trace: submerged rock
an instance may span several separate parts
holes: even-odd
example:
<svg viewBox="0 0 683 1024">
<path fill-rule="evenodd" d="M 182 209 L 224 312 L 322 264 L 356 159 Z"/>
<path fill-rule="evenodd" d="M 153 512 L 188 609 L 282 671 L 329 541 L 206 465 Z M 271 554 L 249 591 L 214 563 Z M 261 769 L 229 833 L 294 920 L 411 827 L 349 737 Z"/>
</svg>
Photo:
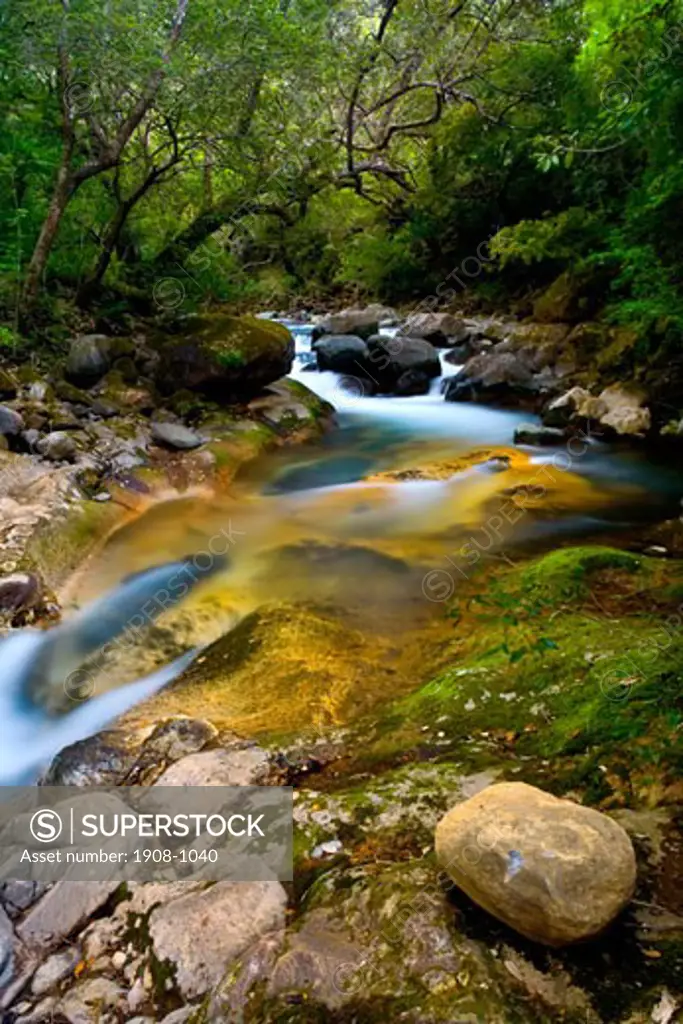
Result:
<svg viewBox="0 0 683 1024">
<path fill-rule="evenodd" d="M 593 937 L 606 929 L 633 895 L 636 877 L 635 857 L 631 841 L 623 828 L 606 815 L 522 783 L 503 783 L 492 786 L 449 812 L 436 827 L 436 857 L 455 883 L 483 908 L 526 937 L 551 946 L 561 946 Z"/>
<path fill-rule="evenodd" d="M 332 607 L 307 603 L 297 604 L 266 604 L 243 619 L 236 627 L 207 648 L 188 670 L 152 699 L 127 715 L 127 722 L 146 722 L 171 714 L 191 714 L 200 707 L 219 728 L 226 728 L 251 736 L 275 730 L 287 732 L 355 717 L 386 697 L 409 687 L 410 683 L 391 663 L 392 647 L 384 637 L 369 637 L 348 626 Z"/>
<path fill-rule="evenodd" d="M 536 446 L 541 446 L 562 444 L 566 439 L 566 435 L 564 430 L 558 428 L 540 425 L 524 423 L 515 429 L 514 438 L 514 442 L 518 444 Z"/>
</svg>

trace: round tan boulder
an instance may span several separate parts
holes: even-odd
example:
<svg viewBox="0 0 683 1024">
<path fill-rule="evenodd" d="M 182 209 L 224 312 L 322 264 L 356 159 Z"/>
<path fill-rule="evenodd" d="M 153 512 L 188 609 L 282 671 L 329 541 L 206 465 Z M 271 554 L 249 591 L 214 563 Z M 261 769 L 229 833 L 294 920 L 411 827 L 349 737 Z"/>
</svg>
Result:
<svg viewBox="0 0 683 1024">
<path fill-rule="evenodd" d="M 438 861 L 454 882 L 476 903 L 526 937 L 553 947 L 591 938 L 604 930 L 629 901 L 635 888 L 636 866 L 632 843 L 623 828 L 606 815 L 522 783 L 500 783 L 490 787 L 449 811 L 436 827 L 436 852 Z"/>
</svg>

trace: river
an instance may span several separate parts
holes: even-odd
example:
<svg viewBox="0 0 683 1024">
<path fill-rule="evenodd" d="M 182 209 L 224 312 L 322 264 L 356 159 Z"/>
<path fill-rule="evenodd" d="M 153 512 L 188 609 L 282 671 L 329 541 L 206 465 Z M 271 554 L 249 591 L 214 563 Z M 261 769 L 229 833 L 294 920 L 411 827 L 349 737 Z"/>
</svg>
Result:
<svg viewBox="0 0 683 1024">
<path fill-rule="evenodd" d="M 354 380 L 312 369 L 311 325 L 289 324 L 297 344 L 292 377 L 332 403 L 337 411 L 335 428 L 319 443 L 279 450 L 248 466 L 225 493 L 192 496 L 155 506 L 112 538 L 71 590 L 72 605 L 84 609 L 60 628 L 67 639 L 51 645 L 49 670 L 54 677 L 77 668 L 78 634 L 105 620 L 115 606 L 116 629 L 125 626 L 121 608 L 137 609 L 156 586 L 154 569 L 196 552 L 227 553 L 228 564 L 216 564 L 185 603 L 183 629 L 191 622 L 173 655 L 215 639 L 258 605 L 271 600 L 334 602 L 359 629 L 401 637 L 405 630 L 443 615 L 447 601 L 461 580 L 471 578 L 472 566 L 503 551 L 508 559 L 524 547 L 539 550 L 578 536 L 595 540 L 640 521 L 661 519 L 680 512 L 681 478 L 675 469 L 655 465 L 644 451 L 592 441 L 558 449 L 513 448 L 514 429 L 534 416 L 474 404 L 444 402 L 438 378 L 427 395 L 407 398 L 364 396 Z M 94 697 L 58 719 L 26 699 L 27 680 L 38 663 L 46 664 L 46 634 L 27 631 L 6 641 L 0 651 L 4 671 L 0 707 L 6 738 L 0 756 L 0 782 L 7 784 L 31 779 L 61 747 L 95 731 L 177 675 L 192 654 L 164 666 L 157 651 L 148 662 L 144 643 L 118 666 L 101 674 Z M 459 371 L 441 355 L 444 376 Z M 171 614 L 167 630 L 172 634 L 179 620 Z M 512 499 L 527 495 L 519 509 Z"/>
</svg>

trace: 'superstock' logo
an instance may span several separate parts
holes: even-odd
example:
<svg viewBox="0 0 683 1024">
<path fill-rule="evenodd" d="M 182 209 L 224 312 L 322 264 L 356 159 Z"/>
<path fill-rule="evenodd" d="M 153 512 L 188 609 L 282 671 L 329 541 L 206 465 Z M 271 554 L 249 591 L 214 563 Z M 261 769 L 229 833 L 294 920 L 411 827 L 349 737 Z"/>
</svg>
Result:
<svg viewBox="0 0 683 1024">
<path fill-rule="evenodd" d="M 63 823 L 60 816 L 56 811 L 49 809 L 41 809 L 33 814 L 31 818 L 29 827 L 32 835 L 39 842 L 43 843 L 54 842 L 61 834 L 63 827 Z"/>
</svg>

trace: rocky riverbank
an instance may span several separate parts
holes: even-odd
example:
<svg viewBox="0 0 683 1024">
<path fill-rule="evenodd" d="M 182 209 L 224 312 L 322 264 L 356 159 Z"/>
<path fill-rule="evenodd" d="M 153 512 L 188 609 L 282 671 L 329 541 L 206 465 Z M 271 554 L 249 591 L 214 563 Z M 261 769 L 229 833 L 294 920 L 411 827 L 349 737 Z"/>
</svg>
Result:
<svg viewBox="0 0 683 1024">
<path fill-rule="evenodd" d="M 381 678 L 386 659 L 380 644 L 359 656 L 359 639 L 330 608 L 315 615 L 311 606 L 267 609 L 238 629 L 260 631 L 245 667 L 239 630 L 224 637 L 172 691 L 208 713 L 206 718 L 163 717 L 163 706 L 151 702 L 113 729 L 60 753 L 46 780 L 65 784 L 293 784 L 296 792 L 295 885 L 287 892 L 280 884 L 81 886 L 78 901 L 64 882 L 44 896 L 24 886 L 7 886 L 1 896 L 18 935 L 20 974 L 10 1019 L 25 1022 L 46 1019 L 128 1021 L 292 1021 L 405 1019 L 409 1021 L 536 1022 L 651 1022 L 679 1004 L 683 920 L 678 883 L 683 847 L 680 782 L 681 747 L 679 678 L 683 649 L 673 618 L 679 614 L 680 564 L 605 548 L 569 549 L 515 567 L 490 571 L 450 603 L 453 627 L 441 653 L 442 669 L 424 666 L 403 698 L 382 697 L 366 715 L 358 708 L 347 725 L 293 725 L 290 707 L 302 701 L 287 685 L 308 668 L 316 699 L 325 706 L 324 680 L 310 660 L 324 614 L 334 651 L 331 683 L 347 675 L 343 658 L 364 680 Z M 531 784 L 600 811 L 626 831 L 636 850 L 637 890 L 632 900 L 628 882 L 610 911 L 606 884 L 589 900 L 594 921 L 628 904 L 608 931 L 585 945 L 552 948 L 518 935 L 525 929 L 513 914 L 512 928 L 497 922 L 474 903 L 440 873 L 434 850 L 434 827 L 447 812 L 504 779 Z M 532 870 L 541 874 L 521 898 L 536 902 L 540 930 L 575 913 L 588 883 L 559 872 L 566 889 L 556 894 L 542 879 L 555 866 L 541 857 Z M 223 714 L 211 721 L 213 709 L 234 707 L 234 694 L 261 677 L 264 721 L 239 736 Z M 628 868 L 628 849 L 606 839 L 594 868 L 613 881 Z M 481 840 L 481 855 L 497 852 L 514 874 L 515 847 L 498 813 L 499 834 Z M 479 872 L 478 900 L 505 919 L 501 897 Z M 562 856 L 559 833 L 552 838 L 540 813 L 538 847 Z M 531 822 L 534 800 L 522 789 L 518 813 Z M 529 857 L 529 832 L 514 840 Z M 494 595 L 494 613 L 481 598 L 482 594 Z M 288 636 L 285 659 L 273 657 Z M 467 873 L 474 871 L 478 858 L 467 855 Z M 569 825 L 571 804 L 559 816 Z M 566 853 L 577 858 L 574 839 Z"/>
<path fill-rule="evenodd" d="M 185 327 L 186 334 L 153 332 L 128 339 L 93 335 L 74 338 L 66 359 L 40 371 L 27 364 L 3 369 L 0 384 L 0 555 L 3 577 L 0 581 L 0 616 L 13 625 L 55 618 L 65 582 L 114 531 L 157 502 L 192 494 L 213 493 L 216 485 L 225 487 L 243 464 L 270 449 L 319 437 L 332 422 L 333 410 L 300 384 L 283 378 L 291 367 L 293 344 L 287 329 L 246 318 L 214 316 Z"/>
<path fill-rule="evenodd" d="M 615 526 L 607 542 L 469 560 L 457 587 L 429 597 L 430 616 L 415 613 L 411 630 L 342 603 L 340 587 L 309 600 L 268 600 L 213 643 L 175 683 L 107 729 L 60 752 L 44 781 L 72 785 L 292 785 L 295 790 L 295 883 L 256 883 L 27 886 L 9 883 L 0 892 L 6 1014 L 11 1024 L 95 1024 L 326 1022 L 445 1024 L 456 1019 L 474 1024 L 672 1024 L 683 1005 L 683 911 L 679 885 L 683 856 L 683 716 L 679 680 L 683 668 L 681 522 L 634 530 Z M 222 371 L 231 396 L 242 364 L 203 326 L 196 339 L 172 341 L 176 367 L 187 357 L 193 387 L 179 399 L 168 393 L 167 365 L 156 384 L 153 411 L 133 413 L 140 466 L 97 476 L 92 498 L 64 496 L 66 518 L 83 506 L 132 516 L 161 497 L 230 480 L 243 460 L 271 445 L 315 436 L 327 423 L 330 409 L 292 381 L 274 383 L 237 406 L 216 403 Z M 315 362 L 352 357 L 339 371 L 362 381 L 362 394 L 390 394 L 429 387 L 432 352 L 447 347 L 465 370 L 447 387 L 484 377 L 505 354 L 511 322 L 426 317 L 379 336 L 393 312 L 374 308 L 323 320 L 313 345 Z M 390 490 L 410 481 L 441 482 L 485 464 L 486 496 L 540 520 L 562 507 L 597 508 L 598 491 L 570 473 L 542 495 L 532 495 L 526 450 L 474 447 L 467 456 L 379 473 L 370 479 Z M 592 386 L 562 372 L 557 354 L 522 382 L 491 384 L 501 396 L 549 409 L 567 389 Z M 62 464 L 16 450 L 6 455 L 74 485 L 93 425 L 104 424 L 118 438 L 131 413 L 95 420 L 91 407 L 74 430 L 75 462 Z M 382 554 L 396 581 L 421 587 L 409 563 Z M 112 366 L 85 393 L 112 401 Z M 265 363 L 274 371 L 272 343 L 289 359 L 287 336 L 276 330 Z M 201 442 L 193 449 L 171 444 L 171 430 L 188 443 L 188 430 Z M 565 445 L 579 424 L 570 418 L 557 429 Z M 10 409 L 24 417 L 26 392 L 18 388 Z M 519 445 L 539 443 L 522 430 Z M 21 431 L 8 442 L 21 449 Z"/>
</svg>

